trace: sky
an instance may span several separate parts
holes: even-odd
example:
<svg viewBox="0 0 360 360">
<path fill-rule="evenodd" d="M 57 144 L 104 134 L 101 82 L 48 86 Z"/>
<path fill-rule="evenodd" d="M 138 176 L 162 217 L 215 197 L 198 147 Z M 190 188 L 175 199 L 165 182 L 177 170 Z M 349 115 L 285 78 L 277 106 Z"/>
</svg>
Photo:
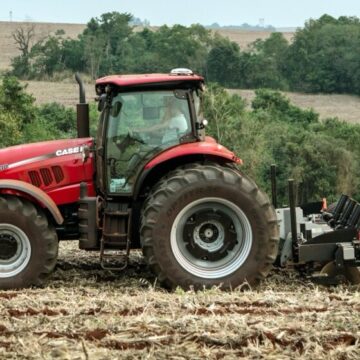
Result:
<svg viewBox="0 0 360 360">
<path fill-rule="evenodd" d="M 0 21 L 9 21 L 11 11 L 13 21 L 27 21 L 69 23 L 86 23 L 92 17 L 97 17 L 103 13 L 113 11 L 128 12 L 141 19 L 148 19 L 151 25 L 176 24 L 189 25 L 195 23 L 199 23 L 203 25 L 209 25 L 216 22 L 222 25 L 239 25 L 246 23 L 253 25 L 260 25 L 260 19 L 264 19 L 264 24 L 279 27 L 298 27 L 303 25 L 305 21 L 311 18 L 317 18 L 326 13 L 335 17 L 343 15 L 360 17 L 360 0 L 225 0 L 129 0 L 125 1 L 117 0 L 0 0 Z"/>
</svg>

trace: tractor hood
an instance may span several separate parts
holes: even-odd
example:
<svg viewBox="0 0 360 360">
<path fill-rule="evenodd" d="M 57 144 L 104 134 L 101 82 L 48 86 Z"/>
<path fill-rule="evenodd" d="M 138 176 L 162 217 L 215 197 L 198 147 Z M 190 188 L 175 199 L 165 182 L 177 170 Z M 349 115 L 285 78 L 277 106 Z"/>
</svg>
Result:
<svg viewBox="0 0 360 360">
<path fill-rule="evenodd" d="M 79 157 L 84 145 L 91 147 L 92 143 L 92 138 L 84 138 L 82 139 L 68 139 L 42 142 L 16 146 L 0 149 L 0 178 L 7 178 L 6 174 L 11 170 L 12 171 L 17 168 L 39 166 L 41 163 L 50 159 L 58 158 L 69 155 L 74 155 L 79 154 L 75 157 Z"/>
<path fill-rule="evenodd" d="M 67 139 L 35 143 L 10 147 L 0 150 L 0 179 L 4 179 L 19 180 L 33 185 L 45 191 L 58 204 L 65 202 L 70 202 L 77 201 L 81 181 L 92 183 L 94 171 L 94 160 L 92 152 L 84 163 L 82 147 L 86 146 L 92 148 L 93 142 L 93 138 L 80 138 L 78 139 Z"/>
</svg>

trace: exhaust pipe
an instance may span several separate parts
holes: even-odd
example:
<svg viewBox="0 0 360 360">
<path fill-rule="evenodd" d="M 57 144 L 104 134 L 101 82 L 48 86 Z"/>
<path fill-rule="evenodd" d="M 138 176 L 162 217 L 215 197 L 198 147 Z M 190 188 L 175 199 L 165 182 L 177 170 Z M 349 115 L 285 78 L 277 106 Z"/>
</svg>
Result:
<svg viewBox="0 0 360 360">
<path fill-rule="evenodd" d="M 90 136 L 89 123 L 89 105 L 90 104 L 86 103 L 85 90 L 83 82 L 78 73 L 76 73 L 75 78 L 79 86 L 79 102 L 76 107 L 77 111 L 77 137 L 80 138 L 85 138 Z"/>
</svg>

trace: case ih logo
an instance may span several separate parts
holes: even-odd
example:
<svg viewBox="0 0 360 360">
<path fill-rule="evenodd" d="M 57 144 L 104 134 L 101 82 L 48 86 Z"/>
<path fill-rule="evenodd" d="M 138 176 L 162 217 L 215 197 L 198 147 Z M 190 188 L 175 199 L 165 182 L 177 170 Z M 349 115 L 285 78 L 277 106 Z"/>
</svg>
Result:
<svg viewBox="0 0 360 360">
<path fill-rule="evenodd" d="M 4 165 L 0 165 L 0 171 L 2 171 L 6 170 L 9 166 L 8 164 L 2 164 Z"/>
<path fill-rule="evenodd" d="M 57 150 L 55 154 L 57 155 L 55 156 L 62 156 L 74 154 L 79 153 L 83 150 L 83 146 L 79 146 L 75 147 L 62 150 Z"/>
</svg>

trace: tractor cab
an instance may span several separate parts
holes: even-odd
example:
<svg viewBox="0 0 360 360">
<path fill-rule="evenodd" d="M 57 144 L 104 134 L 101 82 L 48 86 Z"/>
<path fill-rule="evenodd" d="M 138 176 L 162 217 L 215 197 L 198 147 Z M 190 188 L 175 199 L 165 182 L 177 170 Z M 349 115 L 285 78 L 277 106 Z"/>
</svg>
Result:
<svg viewBox="0 0 360 360">
<path fill-rule="evenodd" d="M 133 193 L 136 180 L 144 167 L 150 160 L 166 150 L 181 144 L 197 142 L 203 139 L 202 129 L 204 128 L 203 119 L 201 112 L 201 102 L 203 86 L 203 78 L 193 74 L 189 69 L 175 69 L 169 74 L 156 74 L 139 77 L 138 75 L 110 76 L 98 80 L 96 84 L 96 90 L 99 97 L 99 109 L 101 113 L 101 117 L 97 140 L 97 152 L 101 155 L 98 164 L 98 173 L 102 174 L 99 186 L 103 193 L 111 195 L 129 195 Z"/>
</svg>

